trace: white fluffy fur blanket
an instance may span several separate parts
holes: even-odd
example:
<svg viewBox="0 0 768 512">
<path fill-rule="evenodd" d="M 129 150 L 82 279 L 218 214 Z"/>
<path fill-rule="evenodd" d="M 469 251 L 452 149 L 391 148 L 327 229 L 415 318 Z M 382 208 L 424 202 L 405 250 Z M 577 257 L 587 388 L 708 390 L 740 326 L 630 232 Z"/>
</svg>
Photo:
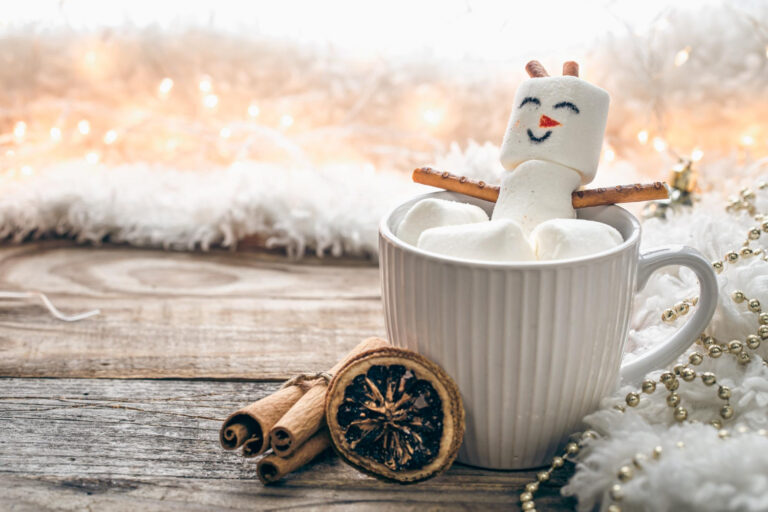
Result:
<svg viewBox="0 0 768 512">
<path fill-rule="evenodd" d="M 765 341 L 745 367 L 726 354 L 717 360 L 706 357 L 698 372 L 713 371 L 718 378 L 718 382 L 731 388 L 735 417 L 723 423 L 730 436 L 722 440 L 709 422 L 719 417 L 718 412 L 723 403 L 717 396 L 717 386 L 707 387 L 699 380 L 683 384 L 678 392 L 692 420 L 678 425 L 665 401 L 667 393 L 661 384 L 653 395 L 642 395 L 640 406 L 621 413 L 612 407 L 623 404 L 627 392 L 639 390 L 639 385 L 625 387 L 604 400 L 602 409 L 586 417 L 586 424 L 603 435 L 580 455 L 576 473 L 563 492 L 578 497 L 580 510 L 592 510 L 595 503 L 604 503 L 608 490 L 617 480 L 618 468 L 629 463 L 638 452 L 648 456 L 656 445 L 664 449 L 659 461 L 651 461 L 629 482 L 623 485 L 626 496 L 621 504 L 622 510 L 662 511 L 768 511 L 768 440 L 763 429 L 768 429 L 768 369 L 764 362 L 768 351 Z M 695 247 L 711 260 L 721 259 L 727 251 L 739 248 L 746 238 L 747 229 L 760 224 L 745 213 L 737 214 L 725 213 L 721 193 L 707 195 L 693 210 L 671 216 L 666 222 L 654 219 L 644 222 L 643 247 L 648 248 L 664 244 L 681 243 Z M 768 305 L 768 263 L 755 257 L 727 267 L 718 277 L 720 288 L 719 306 L 708 332 L 722 342 L 738 339 L 743 342 L 746 336 L 758 332 L 758 316 L 748 311 L 745 303 L 737 304 L 731 299 L 732 291 L 740 290 Z M 661 323 L 660 313 L 674 303 L 697 293 L 695 278 L 686 270 L 669 269 L 655 274 L 637 298 L 630 337 L 628 357 L 641 352 L 663 339 L 684 320 L 680 319 L 671 325 Z M 768 192 L 758 193 L 758 210 L 765 212 L 768 205 Z M 661 369 L 652 375 L 657 381 Z M 764 241 L 754 246 L 765 247 Z"/>
</svg>

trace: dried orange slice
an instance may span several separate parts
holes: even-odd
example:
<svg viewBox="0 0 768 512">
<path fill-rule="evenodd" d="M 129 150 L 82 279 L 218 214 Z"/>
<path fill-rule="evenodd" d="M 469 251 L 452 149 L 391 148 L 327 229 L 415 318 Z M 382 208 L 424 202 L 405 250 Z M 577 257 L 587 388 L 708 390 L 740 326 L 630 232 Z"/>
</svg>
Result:
<svg viewBox="0 0 768 512">
<path fill-rule="evenodd" d="M 347 463 L 372 476 L 401 483 L 413 483 L 433 477 L 450 467 L 456 456 L 463 438 L 465 413 L 458 387 L 442 368 L 415 352 L 400 348 L 386 347 L 361 354 L 350 361 L 338 371 L 329 386 L 326 398 L 326 418 L 335 450 Z"/>
</svg>

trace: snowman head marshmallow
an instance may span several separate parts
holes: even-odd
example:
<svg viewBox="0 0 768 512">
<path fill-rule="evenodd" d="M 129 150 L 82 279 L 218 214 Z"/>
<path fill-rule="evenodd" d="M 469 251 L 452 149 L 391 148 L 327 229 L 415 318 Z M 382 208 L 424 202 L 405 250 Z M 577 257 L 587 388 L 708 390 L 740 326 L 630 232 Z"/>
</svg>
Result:
<svg viewBox="0 0 768 512">
<path fill-rule="evenodd" d="M 586 184 L 593 180 L 597 169 L 608 114 L 609 96 L 606 91 L 578 78 L 578 64 L 571 61 L 564 63 L 562 77 L 550 77 L 539 62 L 531 60 L 526 67 L 531 78 L 523 82 L 517 90 L 511 115 L 501 148 L 501 162 L 505 169 L 512 170 L 527 160 L 540 160 L 549 161 L 573 169 L 581 175 L 582 184 Z"/>
</svg>

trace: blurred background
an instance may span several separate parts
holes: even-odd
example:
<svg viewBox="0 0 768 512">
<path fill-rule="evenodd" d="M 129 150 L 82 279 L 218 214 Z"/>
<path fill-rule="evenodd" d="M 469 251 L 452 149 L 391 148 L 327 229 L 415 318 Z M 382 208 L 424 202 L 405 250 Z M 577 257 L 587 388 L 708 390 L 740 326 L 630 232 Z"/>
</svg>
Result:
<svg viewBox="0 0 768 512">
<path fill-rule="evenodd" d="M 5 5 L 0 22 L 0 237 L 13 241 L 60 235 L 89 243 L 110 242 L 188 250 L 243 246 L 272 248 L 296 257 L 309 253 L 376 257 L 376 224 L 388 207 L 426 189 L 408 182 L 411 169 L 425 164 L 498 183 L 498 152 L 517 85 L 525 78 L 524 64 L 534 57 L 558 75 L 564 60 L 579 60 L 582 77 L 609 91 L 612 102 L 597 185 L 666 179 L 669 167 L 686 158 L 695 164 L 702 190 L 716 190 L 760 172 L 768 148 L 768 3 L 761 1 L 560 1 L 521 3 L 442 0 L 376 3 L 343 1 L 239 2 L 235 1 L 119 2 L 32 0 Z"/>
</svg>

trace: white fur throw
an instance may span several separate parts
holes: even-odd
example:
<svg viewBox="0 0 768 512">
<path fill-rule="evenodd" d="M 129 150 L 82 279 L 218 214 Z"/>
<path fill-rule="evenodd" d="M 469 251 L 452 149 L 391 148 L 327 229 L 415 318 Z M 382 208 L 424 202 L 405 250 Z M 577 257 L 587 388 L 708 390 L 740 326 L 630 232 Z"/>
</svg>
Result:
<svg viewBox="0 0 768 512">
<path fill-rule="evenodd" d="M 605 510 L 609 488 L 618 482 L 617 474 L 620 467 L 631 463 L 637 452 L 649 456 L 656 445 L 664 449 L 659 461 L 649 460 L 630 482 L 622 485 L 626 496 L 620 504 L 623 511 L 768 511 L 768 439 L 760 429 L 768 429 L 768 369 L 764 362 L 768 352 L 764 341 L 747 365 L 740 365 L 732 355 L 725 354 L 718 359 L 705 358 L 697 372 L 712 371 L 720 383 L 731 387 L 734 418 L 723 422 L 730 436 L 722 440 L 709 422 L 718 418 L 723 401 L 717 397 L 717 386 L 707 387 L 698 378 L 690 383 L 682 382 L 678 391 L 692 421 L 678 424 L 665 400 L 668 393 L 661 384 L 651 396 L 642 394 L 639 406 L 622 413 L 612 407 L 623 404 L 628 391 L 639 391 L 639 385 L 624 387 L 603 401 L 603 408 L 587 417 L 586 425 L 603 435 L 580 454 L 576 474 L 562 491 L 579 499 L 579 510 L 588 511 L 600 502 Z M 682 243 L 696 248 L 712 261 L 722 259 L 726 251 L 739 249 L 749 229 L 761 224 L 745 213 L 726 213 L 721 192 L 707 194 L 693 209 L 672 215 L 666 221 L 651 219 L 643 224 L 643 248 Z M 672 268 L 655 273 L 637 297 L 628 347 L 629 357 L 642 352 L 667 336 L 684 322 L 684 317 L 671 324 L 661 323 L 661 312 L 680 300 L 698 294 L 695 278 L 689 271 Z M 748 311 L 746 303 L 736 304 L 731 298 L 732 291 L 738 290 L 768 306 L 768 264 L 757 256 L 726 267 L 718 277 L 720 288 L 719 306 L 708 332 L 724 343 L 758 332 L 758 315 Z M 735 175 L 755 183 L 761 170 L 760 164 L 738 170 Z M 758 211 L 768 212 L 768 190 L 757 196 Z M 766 247 L 765 240 L 760 240 L 752 247 Z M 660 370 L 650 375 L 658 381 Z"/>
</svg>

